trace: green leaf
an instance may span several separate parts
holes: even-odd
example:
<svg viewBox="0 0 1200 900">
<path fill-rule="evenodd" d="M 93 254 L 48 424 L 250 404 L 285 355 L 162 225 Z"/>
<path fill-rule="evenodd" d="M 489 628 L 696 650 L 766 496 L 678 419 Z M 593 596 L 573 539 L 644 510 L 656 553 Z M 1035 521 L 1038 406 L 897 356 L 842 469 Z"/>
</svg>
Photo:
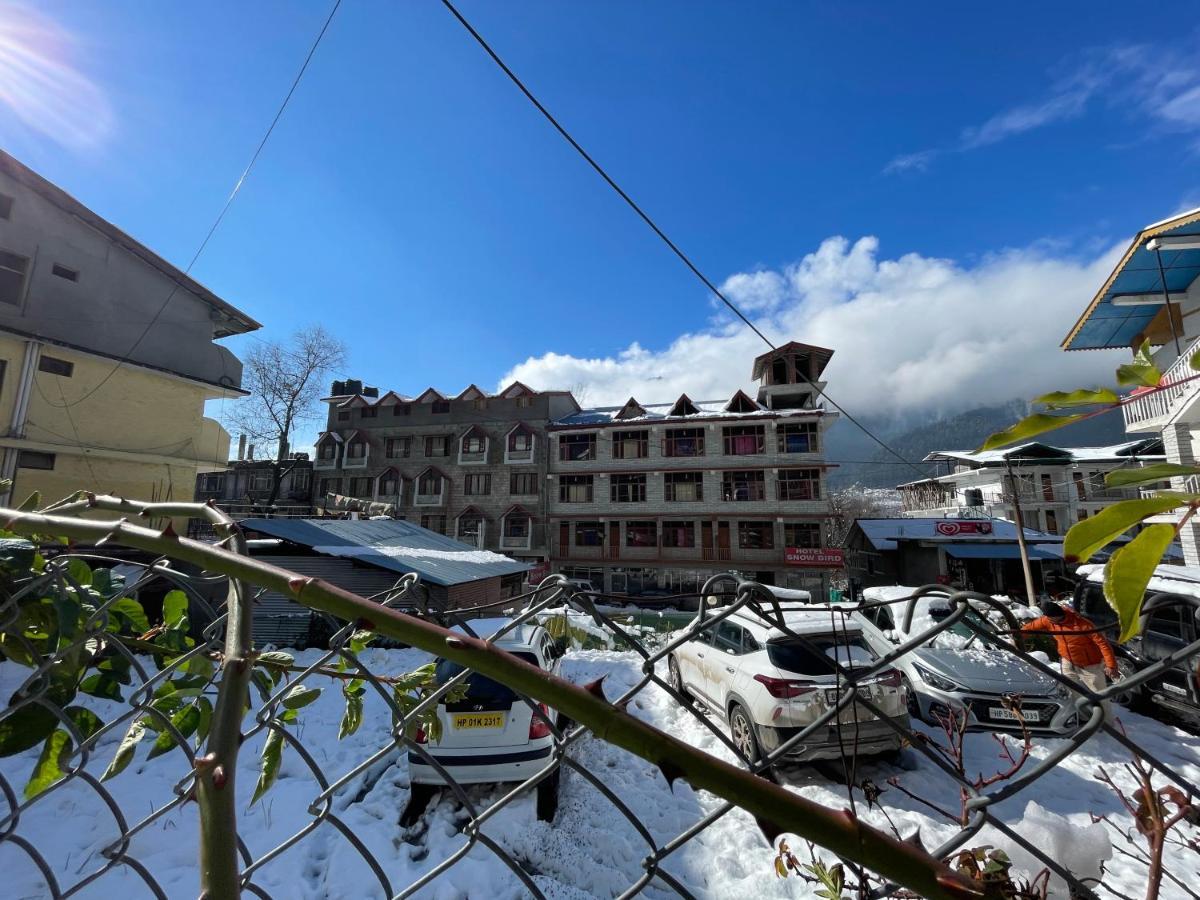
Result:
<svg viewBox="0 0 1200 900">
<path fill-rule="evenodd" d="M 40 505 L 40 492 L 36 491 L 30 495 L 16 508 L 23 512 L 35 511 Z"/>
<path fill-rule="evenodd" d="M 1156 386 L 1161 382 L 1162 374 L 1153 362 L 1148 341 L 1144 341 L 1136 353 L 1132 362 L 1121 366 L 1117 370 L 1116 375 L 1118 383 L 1123 386 L 1143 386 L 1152 387 Z"/>
<path fill-rule="evenodd" d="M 346 698 L 346 707 L 339 730 L 338 739 L 340 740 L 355 733 L 362 724 L 365 688 L 360 685 L 357 689 L 348 689 L 344 691 Z"/>
<path fill-rule="evenodd" d="M 300 709 L 316 700 L 321 693 L 321 688 L 311 688 L 298 684 L 282 697 L 280 702 L 287 709 Z"/>
<path fill-rule="evenodd" d="M 92 585 L 93 581 L 93 574 L 89 565 L 81 559 L 71 558 L 68 562 L 66 570 L 67 577 L 81 585 L 88 586 Z"/>
<path fill-rule="evenodd" d="M 1025 441 L 1033 437 L 1065 426 L 1086 416 L 1088 414 L 1078 414 L 1054 416 L 1041 413 L 1037 413 L 1026 417 L 1007 429 L 990 435 L 976 452 L 994 449 Z"/>
<path fill-rule="evenodd" d="M 260 694 L 262 700 L 266 702 L 270 697 L 273 692 L 273 684 L 271 679 L 265 670 L 261 668 L 254 668 L 251 674 L 251 682 L 256 687 Z"/>
<path fill-rule="evenodd" d="M 180 733 L 184 739 L 190 737 L 198 728 L 201 717 L 201 712 L 196 704 L 191 704 L 171 715 L 171 722 Z M 147 760 L 153 759 L 167 752 L 175 746 L 177 742 L 174 735 L 164 727 L 157 737 L 148 755 Z"/>
<path fill-rule="evenodd" d="M 73 745 L 69 734 L 64 730 L 60 729 L 55 731 L 47 738 L 30 779 L 24 790 L 25 799 L 32 799 L 63 778 L 66 773 L 66 764 L 73 749 Z"/>
<path fill-rule="evenodd" d="M 1189 367 L 1194 371 L 1200 371 L 1200 351 L 1198 351 L 1192 355 L 1189 360 Z"/>
<path fill-rule="evenodd" d="M 1070 392 L 1056 391 L 1038 397 L 1034 402 L 1055 409 L 1097 405 L 1116 405 L 1121 400 L 1114 390 L 1106 388 L 1098 389 L 1078 389 Z"/>
<path fill-rule="evenodd" d="M 99 730 L 103 724 L 97 715 L 92 711 L 84 707 L 76 706 L 66 707 L 64 712 L 79 732 L 81 737 L 85 741 Z"/>
<path fill-rule="evenodd" d="M 1099 550 L 1133 526 L 1147 517 L 1170 511 L 1187 502 L 1186 495 L 1161 493 L 1154 497 L 1135 500 L 1121 501 L 1106 508 L 1099 513 L 1072 526 L 1065 537 L 1063 545 L 1064 558 L 1069 565 L 1086 562 Z"/>
<path fill-rule="evenodd" d="M 142 634 L 150 630 L 149 621 L 140 603 L 130 597 L 124 597 L 112 603 L 108 608 L 109 622 L 107 630 L 120 633 L 125 628 L 127 633 Z"/>
<path fill-rule="evenodd" d="M 1145 528 L 1127 545 L 1114 552 L 1105 567 L 1103 588 L 1105 597 L 1117 614 L 1120 625 L 1119 643 L 1124 643 L 1139 634 L 1141 609 L 1146 588 L 1155 569 L 1162 561 L 1163 554 L 1175 537 L 1175 526 L 1156 523 Z"/>
<path fill-rule="evenodd" d="M 11 756 L 29 749 L 41 743 L 55 728 L 59 720 L 50 710 L 38 703 L 34 703 L 23 707 L 0 719 L 0 757 Z"/>
<path fill-rule="evenodd" d="M 188 617 L 189 602 L 186 593 L 181 590 L 172 590 L 166 594 L 163 600 L 163 622 L 169 630 L 187 630 L 189 622 Z"/>
<path fill-rule="evenodd" d="M 1164 480 L 1178 476 L 1187 476 L 1200 473 L 1200 467 L 1184 465 L 1173 463 L 1159 463 L 1136 468 L 1113 470 L 1105 476 L 1105 485 L 1111 487 L 1118 487 L 1135 484 Z"/>
<path fill-rule="evenodd" d="M 213 712 L 213 706 L 210 700 L 206 697 L 201 696 L 197 699 L 196 704 L 199 711 L 199 721 L 196 728 L 196 735 L 199 743 L 203 743 L 207 738 L 210 729 Z"/>
<path fill-rule="evenodd" d="M 79 686 L 79 690 L 87 694 L 108 700 L 121 701 L 123 697 L 120 690 L 120 683 L 114 675 L 106 672 L 99 672 L 86 678 Z"/>
<path fill-rule="evenodd" d="M 281 730 L 272 729 L 269 733 L 262 752 L 259 777 L 251 803 L 257 802 L 271 787 L 275 782 L 279 771 L 284 741 Z"/>
<path fill-rule="evenodd" d="M 99 671 L 109 673 L 119 684 L 128 685 L 132 683 L 131 668 L 131 661 L 119 652 L 102 660 L 95 666 Z"/>
<path fill-rule="evenodd" d="M 132 760 L 137 746 L 145 734 L 147 727 L 140 721 L 135 721 L 130 726 L 120 744 L 112 761 L 101 777 L 101 781 L 105 781 L 119 774 L 125 769 Z"/>
<path fill-rule="evenodd" d="M 92 577 L 92 587 L 103 597 L 107 599 L 118 593 L 123 589 L 125 582 L 124 576 L 115 574 L 109 569 L 100 569 L 93 572 Z"/>
<path fill-rule="evenodd" d="M 278 651 L 269 651 L 259 654 L 258 658 L 259 662 L 275 664 L 275 666 L 293 666 L 295 661 L 293 655 L 289 653 Z"/>
</svg>

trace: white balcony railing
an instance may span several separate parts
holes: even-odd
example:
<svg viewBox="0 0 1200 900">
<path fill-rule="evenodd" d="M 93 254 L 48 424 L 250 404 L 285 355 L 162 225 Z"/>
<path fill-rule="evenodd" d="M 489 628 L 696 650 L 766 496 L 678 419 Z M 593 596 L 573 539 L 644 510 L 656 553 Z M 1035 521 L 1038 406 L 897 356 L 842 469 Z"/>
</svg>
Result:
<svg viewBox="0 0 1200 900">
<path fill-rule="evenodd" d="M 530 549 L 531 543 L 530 535 L 528 533 L 524 535 L 516 535 L 504 534 L 501 538 L 501 549 L 522 549 L 526 550 Z"/>
<path fill-rule="evenodd" d="M 1157 429 L 1165 425 L 1180 408 L 1200 391 L 1200 374 L 1190 368 L 1189 362 L 1194 354 L 1200 350 L 1200 339 L 1196 339 L 1166 370 L 1161 380 L 1167 387 L 1144 392 L 1123 406 L 1123 414 L 1126 430 L 1133 431 Z"/>
</svg>

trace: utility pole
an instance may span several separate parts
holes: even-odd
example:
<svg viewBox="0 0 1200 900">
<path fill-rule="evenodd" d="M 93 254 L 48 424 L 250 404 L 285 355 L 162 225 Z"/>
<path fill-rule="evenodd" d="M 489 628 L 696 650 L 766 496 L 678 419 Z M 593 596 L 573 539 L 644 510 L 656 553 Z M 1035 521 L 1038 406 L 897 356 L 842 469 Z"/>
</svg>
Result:
<svg viewBox="0 0 1200 900">
<path fill-rule="evenodd" d="M 1023 570 L 1028 603 L 1031 607 L 1035 605 L 1036 597 L 1033 581 L 1030 561 L 1024 533 L 1023 517 L 1019 499 L 1018 485 L 1012 470 L 1011 463 L 1006 461 L 1007 478 L 1009 490 L 1013 506 L 1019 551 Z"/>
</svg>

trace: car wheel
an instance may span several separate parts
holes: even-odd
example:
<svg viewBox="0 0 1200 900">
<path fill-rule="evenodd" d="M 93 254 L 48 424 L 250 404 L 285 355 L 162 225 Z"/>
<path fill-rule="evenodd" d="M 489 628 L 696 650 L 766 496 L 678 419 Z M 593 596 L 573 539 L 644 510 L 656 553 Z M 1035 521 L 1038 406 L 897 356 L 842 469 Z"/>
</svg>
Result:
<svg viewBox="0 0 1200 900">
<path fill-rule="evenodd" d="M 1141 687 L 1133 687 L 1116 694 L 1113 698 L 1118 705 L 1131 710 L 1138 710 L 1142 705 L 1143 696 Z M 1137 667 L 1127 659 L 1119 659 L 1118 664 L 1119 677 L 1121 681 L 1137 672 Z"/>
<path fill-rule="evenodd" d="M 735 704 L 730 711 L 729 720 L 732 741 L 745 758 L 752 764 L 757 763 L 761 758 L 759 747 L 754 725 L 749 715 L 742 706 Z"/>
<path fill-rule="evenodd" d="M 399 822 L 400 826 L 406 828 L 415 824 L 428 807 L 440 789 L 433 785 L 415 783 L 410 785 L 410 797 L 408 803 L 402 813 Z"/>
<path fill-rule="evenodd" d="M 901 683 L 902 689 L 905 693 L 906 707 L 908 714 L 910 718 L 918 721 L 924 721 L 921 711 L 919 700 L 915 692 L 912 687 L 910 680 L 906 677 L 902 677 Z"/>
<path fill-rule="evenodd" d="M 553 773 L 537 785 L 536 808 L 538 821 L 552 822 L 557 812 L 561 780 L 561 769 L 556 769 Z"/>
<path fill-rule="evenodd" d="M 676 657 L 672 655 L 668 657 L 668 680 L 670 685 L 685 701 L 690 702 L 693 698 L 684 686 Z"/>
</svg>

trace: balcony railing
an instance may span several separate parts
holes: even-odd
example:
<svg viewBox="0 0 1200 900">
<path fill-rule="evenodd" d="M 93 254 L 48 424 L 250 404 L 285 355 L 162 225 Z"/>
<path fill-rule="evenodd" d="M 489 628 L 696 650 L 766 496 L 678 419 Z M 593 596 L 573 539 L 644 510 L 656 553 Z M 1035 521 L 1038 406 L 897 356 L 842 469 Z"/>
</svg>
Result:
<svg viewBox="0 0 1200 900">
<path fill-rule="evenodd" d="M 529 534 L 523 535 L 511 535 L 505 534 L 501 536 L 500 545 L 502 549 L 509 549 L 518 550 L 522 549 L 526 550 L 530 549 L 531 543 L 531 537 Z"/>
<path fill-rule="evenodd" d="M 316 470 L 329 470 L 338 468 L 340 461 L 336 455 L 331 458 L 323 458 L 319 456 L 313 462 L 313 468 Z"/>
<path fill-rule="evenodd" d="M 1200 379 L 1188 364 L 1192 357 L 1200 348 L 1200 338 L 1188 346 L 1180 356 L 1164 372 L 1160 383 L 1168 386 L 1164 388 L 1151 390 L 1136 396 L 1122 407 L 1126 430 L 1152 430 L 1165 424 L 1182 405 L 1200 392 Z"/>
<path fill-rule="evenodd" d="M 369 457 L 369 453 L 365 453 L 361 456 L 346 456 L 343 460 L 343 468 L 347 469 L 358 468 L 367 468 Z"/>
</svg>

